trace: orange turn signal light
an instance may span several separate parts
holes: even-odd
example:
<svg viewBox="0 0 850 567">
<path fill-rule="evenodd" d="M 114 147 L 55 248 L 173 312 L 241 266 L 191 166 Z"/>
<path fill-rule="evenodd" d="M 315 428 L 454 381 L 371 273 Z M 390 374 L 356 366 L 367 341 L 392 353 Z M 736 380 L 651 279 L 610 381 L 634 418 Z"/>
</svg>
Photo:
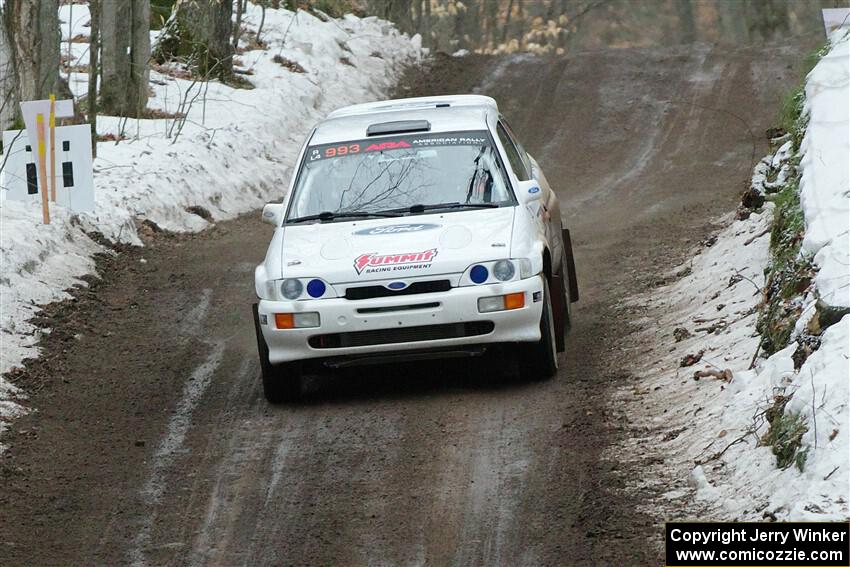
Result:
<svg viewBox="0 0 850 567">
<path fill-rule="evenodd" d="M 523 308 L 524 306 L 525 295 L 523 291 L 518 293 L 514 293 L 508 294 L 504 296 L 504 306 L 506 310 L 510 310 Z"/>
<path fill-rule="evenodd" d="M 281 329 L 291 329 L 295 327 L 294 318 L 293 313 L 276 313 L 274 316 L 276 328 Z"/>
</svg>

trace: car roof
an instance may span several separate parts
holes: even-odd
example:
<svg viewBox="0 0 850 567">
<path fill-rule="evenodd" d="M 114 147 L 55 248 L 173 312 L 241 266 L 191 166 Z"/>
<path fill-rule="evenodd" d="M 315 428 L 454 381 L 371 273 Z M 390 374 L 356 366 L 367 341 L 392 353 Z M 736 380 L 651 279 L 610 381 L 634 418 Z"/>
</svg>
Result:
<svg viewBox="0 0 850 567">
<path fill-rule="evenodd" d="M 338 109 L 317 125 L 310 144 L 322 144 L 367 138 L 367 129 L 370 125 L 388 122 L 416 120 L 427 120 L 430 124 L 430 132 L 435 133 L 443 132 L 487 129 L 488 120 L 498 115 L 498 109 L 495 100 L 489 97 L 478 95 L 445 95 L 440 96 L 400 99 L 383 101 L 354 105 Z M 377 138 L 381 136 L 369 136 Z"/>
</svg>

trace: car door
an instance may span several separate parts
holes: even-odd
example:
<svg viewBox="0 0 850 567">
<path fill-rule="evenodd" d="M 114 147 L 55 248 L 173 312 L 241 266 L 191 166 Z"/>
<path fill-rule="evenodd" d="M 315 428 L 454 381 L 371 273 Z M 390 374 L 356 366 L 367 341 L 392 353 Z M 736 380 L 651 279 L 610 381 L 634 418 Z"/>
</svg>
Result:
<svg viewBox="0 0 850 567">
<path fill-rule="evenodd" d="M 546 236 L 550 246 L 554 271 L 560 272 L 562 268 L 560 264 L 563 257 L 563 239 L 561 229 L 562 225 L 559 204 L 557 197 L 549 185 L 541 169 L 537 163 L 523 148 L 505 120 L 500 117 L 497 127 L 497 132 L 508 156 L 511 167 L 520 180 L 535 179 L 539 184 L 542 192 L 541 199 L 546 221 L 545 226 Z"/>
</svg>

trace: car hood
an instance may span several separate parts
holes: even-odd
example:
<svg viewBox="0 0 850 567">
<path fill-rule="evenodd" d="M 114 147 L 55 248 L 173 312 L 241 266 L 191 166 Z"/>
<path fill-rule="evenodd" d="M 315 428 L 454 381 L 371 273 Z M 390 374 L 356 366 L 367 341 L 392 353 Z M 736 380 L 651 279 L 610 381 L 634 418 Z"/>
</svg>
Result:
<svg viewBox="0 0 850 567">
<path fill-rule="evenodd" d="M 436 274 L 460 273 L 473 263 L 510 257 L 510 246 L 515 207 L 490 208 L 381 219 L 370 219 L 353 222 L 319 223 L 304 225 L 289 225 L 284 227 L 281 254 L 282 277 L 319 277 L 332 284 L 414 277 Z"/>
</svg>

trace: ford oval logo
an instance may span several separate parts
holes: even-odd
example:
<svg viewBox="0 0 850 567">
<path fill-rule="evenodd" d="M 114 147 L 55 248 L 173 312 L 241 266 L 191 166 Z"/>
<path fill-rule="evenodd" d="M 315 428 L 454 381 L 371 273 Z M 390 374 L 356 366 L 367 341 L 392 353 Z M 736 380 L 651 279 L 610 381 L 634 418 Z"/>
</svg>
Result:
<svg viewBox="0 0 850 567">
<path fill-rule="evenodd" d="M 528 188 L 528 193 L 531 194 L 535 194 L 539 192 L 540 191 L 539 187 L 533 187 L 529 189 Z"/>
<path fill-rule="evenodd" d="M 400 281 L 396 281 L 390 283 L 386 285 L 387 288 L 393 290 L 401 290 L 407 287 L 407 283 L 405 282 Z"/>
<path fill-rule="evenodd" d="M 442 225 L 434 224 L 429 224 L 420 223 L 416 224 L 397 224 L 384 226 L 374 227 L 357 231 L 352 234 L 357 235 L 385 235 L 409 233 L 435 229 L 440 227 Z"/>
</svg>

